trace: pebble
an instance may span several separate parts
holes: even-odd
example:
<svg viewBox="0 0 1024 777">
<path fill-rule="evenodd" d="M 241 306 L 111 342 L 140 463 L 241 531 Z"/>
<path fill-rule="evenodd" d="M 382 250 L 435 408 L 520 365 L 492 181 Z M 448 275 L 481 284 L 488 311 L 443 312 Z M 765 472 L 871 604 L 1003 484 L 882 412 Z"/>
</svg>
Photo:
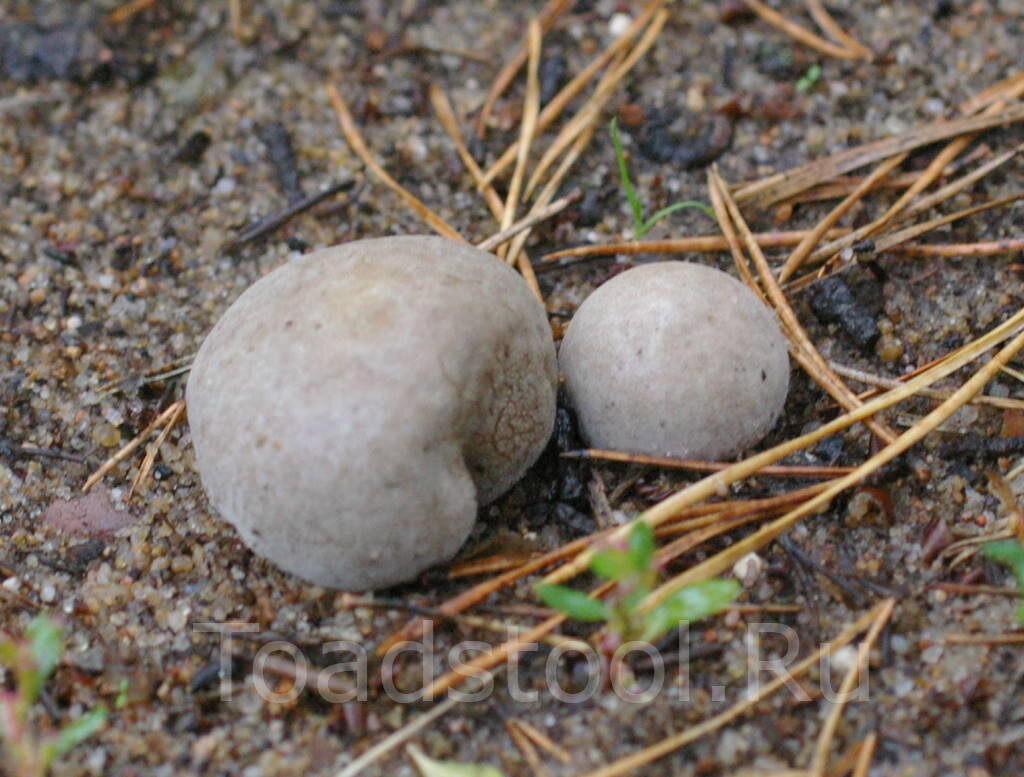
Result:
<svg viewBox="0 0 1024 777">
<path fill-rule="evenodd" d="M 623 34 L 629 28 L 632 23 L 632 19 L 628 14 L 622 13 L 616 13 L 609 19 L 608 29 L 611 36 L 617 37 Z"/>
<path fill-rule="evenodd" d="M 491 254 L 440 237 L 414 236 L 359 241 L 321 250 L 285 264 L 255 283 L 231 306 L 201 345 L 186 390 L 197 465 L 211 503 L 256 553 L 312 583 L 349 590 L 374 589 L 405 581 L 456 553 L 474 524 L 478 505 L 489 503 L 514 484 L 545 447 L 554 425 L 557 376 L 555 354 L 546 315 L 518 274 Z"/>
<path fill-rule="evenodd" d="M 562 344 L 559 358 L 584 436 L 590 446 L 638 453 L 715 460 L 729 457 L 759 441 L 770 430 L 782 409 L 790 382 L 787 345 L 772 312 L 742 283 L 717 269 L 686 262 L 657 262 L 636 267 L 608 281 L 583 302 L 572 319 Z"/>
</svg>

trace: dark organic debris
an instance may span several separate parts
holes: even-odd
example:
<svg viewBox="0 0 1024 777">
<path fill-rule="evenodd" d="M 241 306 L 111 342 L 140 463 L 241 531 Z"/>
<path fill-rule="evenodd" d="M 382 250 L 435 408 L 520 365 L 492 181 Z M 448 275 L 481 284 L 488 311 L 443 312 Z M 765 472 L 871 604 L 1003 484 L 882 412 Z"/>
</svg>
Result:
<svg viewBox="0 0 1024 777">
<path fill-rule="evenodd" d="M 870 352 L 880 337 L 880 331 L 874 316 L 856 297 L 849 285 L 842 277 L 830 276 L 811 286 L 808 292 L 808 299 L 813 312 L 823 323 L 836 323 L 858 348 L 866 352 Z"/>
<path fill-rule="evenodd" d="M 942 457 L 954 457 L 993 458 L 1003 456 L 1018 455 L 1024 452 L 1024 435 L 1009 437 L 990 437 L 972 433 L 959 435 L 940 447 Z"/>
<path fill-rule="evenodd" d="M 721 114 L 707 113 L 687 120 L 683 129 L 676 129 L 678 116 L 665 116 L 652 112 L 651 117 L 637 135 L 638 149 L 643 156 L 654 162 L 677 165 L 683 169 L 694 169 L 706 166 L 717 159 L 729 148 L 732 138 L 732 122 Z"/>
<path fill-rule="evenodd" d="M 282 122 L 277 121 L 259 126 L 257 134 L 265 145 L 279 188 L 291 204 L 303 199 L 304 194 L 299 175 L 296 155 L 288 129 Z"/>
<path fill-rule="evenodd" d="M 101 63 L 103 52 L 102 44 L 88 23 L 70 21 L 53 27 L 45 28 L 26 22 L 11 24 L 0 27 L 0 74 L 17 82 L 30 82 L 56 80 L 83 82 L 90 80 Z"/>
<path fill-rule="evenodd" d="M 211 144 L 212 139 L 209 133 L 204 130 L 200 130 L 193 133 L 188 137 L 175 154 L 175 159 L 186 164 L 195 164 L 199 162 L 204 154 Z"/>
<path fill-rule="evenodd" d="M 922 558 L 925 564 L 930 564 L 942 550 L 949 546 L 954 540 L 945 520 L 937 517 L 925 530 L 921 538 Z"/>
<path fill-rule="evenodd" d="M 787 43 L 779 43 L 764 41 L 755 48 L 754 57 L 754 63 L 758 71 L 774 79 L 789 82 L 798 79 L 806 68 L 806 64 L 796 56 L 794 48 Z"/>
<path fill-rule="evenodd" d="M 16 458 L 32 458 L 55 459 L 81 463 L 86 460 L 83 456 L 66 452 L 55 448 L 41 448 L 16 444 L 9 440 L 0 438 L 0 457 L 12 460 Z"/>
<path fill-rule="evenodd" d="M 299 214 L 313 207 L 334 195 L 351 189 L 355 183 L 354 178 L 333 185 L 322 191 L 309 196 L 291 205 L 281 212 L 274 214 L 247 228 L 241 233 L 224 244 L 220 250 L 226 252 L 232 250 L 257 239 L 271 232 L 286 223 Z"/>
<path fill-rule="evenodd" d="M 549 102 L 557 93 L 566 82 L 568 78 L 568 63 L 565 57 L 559 54 L 555 54 L 546 58 L 541 62 L 539 70 L 540 102 L 543 105 Z"/>
</svg>

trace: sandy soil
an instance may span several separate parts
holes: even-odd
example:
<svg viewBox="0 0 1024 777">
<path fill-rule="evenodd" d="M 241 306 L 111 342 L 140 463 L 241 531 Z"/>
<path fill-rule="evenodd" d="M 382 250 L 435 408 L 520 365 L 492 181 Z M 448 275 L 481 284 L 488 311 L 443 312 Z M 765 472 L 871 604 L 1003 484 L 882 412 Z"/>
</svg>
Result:
<svg viewBox="0 0 1024 777">
<path fill-rule="evenodd" d="M 371 646 L 409 617 L 403 610 L 346 606 L 341 594 L 301 583 L 251 554 L 209 508 L 195 470 L 186 426 L 163 444 L 153 480 L 130 501 L 127 490 L 142 454 L 115 469 L 89 507 L 62 508 L 93 470 L 182 393 L 181 376 L 145 383 L 139 375 L 190 357 L 221 312 L 258 276 L 306 250 L 355 238 L 427 231 L 392 195 L 366 177 L 338 130 L 322 85 L 329 81 L 344 91 L 375 154 L 406 186 L 472 240 L 496 231 L 426 100 L 430 81 L 444 86 L 461 117 L 473 116 L 503 57 L 513 50 L 536 3 L 259 0 L 243 4 L 244 41 L 232 36 L 225 3 L 162 2 L 118 25 L 101 19 L 118 4 L 10 1 L 0 6 L 0 399 L 0 629 L 19 633 L 38 610 L 63 617 L 70 649 L 47 692 L 47 713 L 66 721 L 128 689 L 108 728 L 63 759 L 60 775 L 330 775 L 428 706 L 396 704 L 377 694 L 365 703 L 329 704 L 310 693 L 277 704 L 260 699 L 248 668 L 262 641 L 287 638 L 323 664 L 322 644 L 344 638 Z M 799 605 L 800 611 L 771 618 L 795 630 L 806 654 L 886 595 L 898 596 L 897 610 L 874 658 L 869 699 L 848 708 L 836 734 L 836 753 L 875 730 L 880 740 L 871 775 L 1024 774 L 1020 648 L 943 645 L 946 632 L 1012 630 L 1016 604 L 1009 596 L 953 596 L 930 587 L 939 580 L 1008 585 L 1004 571 L 974 558 L 955 568 L 922 545 L 937 532 L 956 538 L 984 533 L 1004 514 L 983 473 L 1010 470 L 1020 456 L 975 456 L 953 450 L 965 432 L 997 437 L 1013 419 L 985 407 L 965 409 L 862 496 L 848 494 L 765 550 L 766 569 L 744 594 L 743 602 Z M 1024 6 L 1019 0 L 835 4 L 836 19 L 879 55 L 873 64 L 824 58 L 749 16 L 722 22 L 723 3 L 675 2 L 665 32 L 614 99 L 641 193 L 652 206 L 706 196 L 703 169 L 683 170 L 672 156 L 716 106 L 743 94 L 753 102 L 718 162 L 730 182 L 750 179 L 957 112 L 958 103 L 1019 68 Z M 509 777 L 535 773 L 508 737 L 507 718 L 527 719 L 569 751 L 571 764 L 544 759 L 552 776 L 585 772 L 691 725 L 741 698 L 747 687 L 749 617 L 727 616 L 693 630 L 689 694 L 675 686 L 647 704 L 629 704 L 606 691 L 581 704 L 515 701 L 502 680 L 486 701 L 459 706 L 416 738 L 429 755 L 495 764 Z M 803 297 L 793 304 L 826 357 L 893 377 L 967 342 L 1021 307 L 1019 256 L 978 259 L 880 259 L 881 274 L 859 269 L 848 279 L 882 336 L 865 348 L 839 325 L 821 321 Z M 610 465 L 589 469 L 559 464 L 553 454 L 482 519 L 465 555 L 546 550 L 597 525 L 586 487 L 597 479 L 614 498 L 612 518 L 633 514 L 691 477 Z M 641 770 L 644 775 L 711 775 L 806 766 L 826 708 L 780 693 L 742 720 Z M 601 132 L 568 182 L 586 191 L 585 201 L 537 231 L 529 247 L 533 257 L 557 248 L 618 239 L 631 227 L 607 137 Z M 634 13 L 640 2 L 583 1 L 545 41 L 546 68 L 556 82 L 559 57 L 571 75 L 610 41 L 615 13 Z M 614 256 L 540 274 L 553 322 L 563 322 L 589 290 L 636 259 Z M 299 197 L 352 178 L 360 183 L 263 238 L 225 254 L 219 247 L 241 230 Z M 833 418 L 835 407 L 796 371 L 786 411 L 766 446 Z M 941 229 L 935 238 L 947 243 L 1020 236 L 1024 215 L 1019 203 Z M 236 642 L 234 695 L 220 698 L 221 641 L 196 623 L 259 623 L 259 636 Z M 379 596 L 429 608 L 467 586 L 440 572 Z M 869 452 L 870 438 L 855 429 L 793 462 L 856 464 Z M 477 155 L 493 158 L 515 137 L 522 86 L 515 83 Z M 1018 157 L 948 208 L 1020 190 L 1024 164 Z M 650 237 L 713 233 L 706 215 L 685 210 L 657 226 Z M 507 608 L 531 599 L 526 583 L 493 597 L 489 616 L 508 622 L 536 622 Z M 495 634 L 447 621 L 436 628 L 437 660 L 459 639 L 496 639 Z M 1002 152 L 1024 140 L 1020 126 L 988 132 L 981 141 Z M 413 775 L 405 755 L 396 751 L 366 774 Z M 543 684 L 545 650 L 523 660 L 523 686 Z M 754 497 L 794 486 L 760 477 L 736 493 Z M 886 416 L 895 427 L 932 406 L 922 399 Z M 1024 398 L 1021 384 L 1007 374 L 986 391 Z M 811 225 L 824 206 L 800 206 L 790 224 Z M 275 121 L 291 136 L 293 164 L 273 136 Z M 822 74 L 805 93 L 793 87 L 814 63 Z M 719 540 L 681 559 L 679 570 L 724 545 Z M 851 215 L 847 224 L 869 219 L 887 194 Z M 684 257 L 731 268 L 725 254 Z M 755 228 L 774 228 L 773 213 L 752 214 Z M 563 665 L 566 687 L 581 681 L 578 666 Z M 774 4 L 807 24 L 794 1 Z M 925 152 L 912 156 L 908 170 L 927 164 Z"/>
</svg>

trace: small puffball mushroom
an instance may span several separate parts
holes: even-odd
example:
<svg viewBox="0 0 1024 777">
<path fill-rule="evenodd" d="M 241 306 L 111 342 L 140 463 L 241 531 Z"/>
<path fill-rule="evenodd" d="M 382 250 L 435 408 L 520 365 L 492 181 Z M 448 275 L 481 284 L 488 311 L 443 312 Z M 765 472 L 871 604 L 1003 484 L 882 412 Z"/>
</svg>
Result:
<svg viewBox="0 0 1024 777">
<path fill-rule="evenodd" d="M 628 270 L 602 285 L 582 303 L 570 323 L 560 349 L 559 360 L 584 438 L 591 446 L 645 454 L 714 460 L 726 458 L 759 441 L 770 430 L 784 405 L 789 379 L 787 344 L 772 313 L 746 286 L 722 271 L 697 264 L 671 261 L 647 264 Z"/>
<path fill-rule="evenodd" d="M 256 553 L 310 582 L 350 590 L 374 589 L 409 580 L 428 567 L 453 557 L 469 534 L 478 508 L 510 488 L 541 453 L 553 429 L 557 380 L 555 351 L 545 312 L 515 271 L 491 254 L 438 237 L 412 236 L 358 241 L 314 252 L 280 267 L 248 288 L 213 328 L 196 356 L 187 387 L 188 411 L 198 468 L 211 502 Z"/>
</svg>

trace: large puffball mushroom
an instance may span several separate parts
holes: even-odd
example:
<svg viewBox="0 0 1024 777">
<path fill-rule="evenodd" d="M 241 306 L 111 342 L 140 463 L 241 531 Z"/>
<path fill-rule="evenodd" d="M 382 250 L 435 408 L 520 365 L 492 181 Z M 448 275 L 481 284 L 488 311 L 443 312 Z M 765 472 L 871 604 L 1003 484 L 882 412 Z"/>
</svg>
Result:
<svg viewBox="0 0 1024 777">
<path fill-rule="evenodd" d="M 325 586 L 353 590 L 373 589 L 409 580 L 428 567 L 453 557 L 469 534 L 478 508 L 507 490 L 539 456 L 553 429 L 557 380 L 555 351 L 545 312 L 516 272 L 491 254 L 438 237 L 414 236 L 364 240 L 317 251 L 280 267 L 251 286 L 224 314 L 198 351 L 187 386 L 188 412 L 199 472 L 212 504 L 255 552 L 304 579 Z"/>
<path fill-rule="evenodd" d="M 746 286 L 722 271 L 697 264 L 672 261 L 647 264 L 626 271 L 600 286 L 576 311 L 560 347 L 559 360 L 584 438 L 592 446 L 645 454 L 714 460 L 726 458 L 759 441 L 770 430 L 781 411 L 787 393 L 789 376 L 787 345 L 773 313 Z"/>
</svg>

